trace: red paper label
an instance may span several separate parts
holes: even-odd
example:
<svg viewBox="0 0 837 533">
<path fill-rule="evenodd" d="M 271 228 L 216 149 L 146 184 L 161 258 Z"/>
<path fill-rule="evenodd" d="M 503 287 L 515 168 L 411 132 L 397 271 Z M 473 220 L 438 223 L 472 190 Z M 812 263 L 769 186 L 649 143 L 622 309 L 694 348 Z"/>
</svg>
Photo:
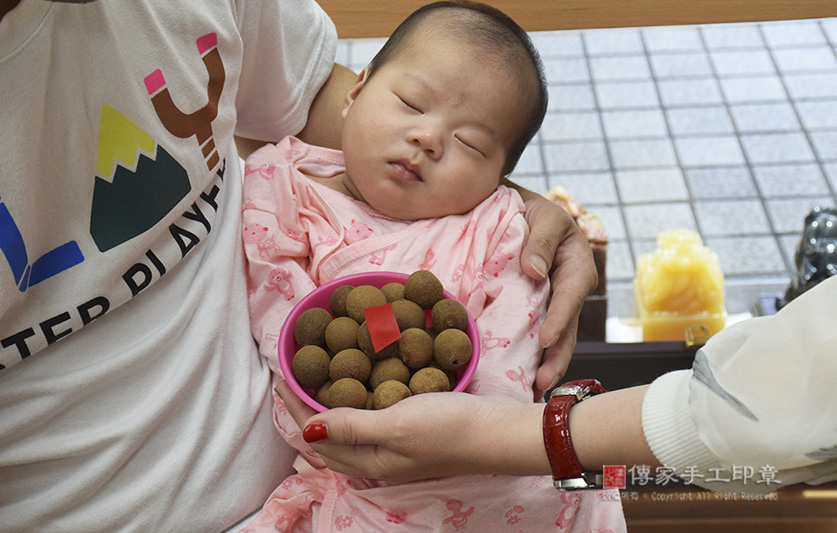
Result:
<svg viewBox="0 0 837 533">
<path fill-rule="evenodd" d="M 380 306 L 363 309 L 374 350 L 378 352 L 399 339 L 402 336 L 394 315 L 391 304 L 389 303 Z"/>
</svg>

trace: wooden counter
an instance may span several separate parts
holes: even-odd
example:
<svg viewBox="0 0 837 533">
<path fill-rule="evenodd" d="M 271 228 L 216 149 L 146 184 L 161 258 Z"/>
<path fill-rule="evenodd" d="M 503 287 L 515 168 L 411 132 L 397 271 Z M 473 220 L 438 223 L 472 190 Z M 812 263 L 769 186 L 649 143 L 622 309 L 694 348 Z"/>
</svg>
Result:
<svg viewBox="0 0 837 533">
<path fill-rule="evenodd" d="M 834 533 L 837 529 L 837 482 L 819 486 L 799 485 L 782 488 L 765 500 L 747 500 L 738 495 L 725 495 L 682 486 L 644 488 L 640 490 L 629 488 L 622 492 L 622 501 L 629 533 L 795 533 L 803 531 L 807 533 Z"/>
<path fill-rule="evenodd" d="M 818 18 L 837 16 L 837 2 L 830 0 L 491 0 L 487 2 L 502 10 L 517 21 L 527 31 L 671 25 L 761 21 Z M 335 22 L 340 38 L 385 37 L 410 13 L 428 2 L 421 0 L 317 0 Z"/>
</svg>

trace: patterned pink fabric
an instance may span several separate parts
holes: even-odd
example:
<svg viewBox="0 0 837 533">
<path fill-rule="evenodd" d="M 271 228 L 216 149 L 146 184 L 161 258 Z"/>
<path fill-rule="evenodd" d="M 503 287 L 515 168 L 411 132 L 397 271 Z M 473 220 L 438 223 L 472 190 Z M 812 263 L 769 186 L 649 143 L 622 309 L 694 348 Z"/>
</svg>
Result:
<svg viewBox="0 0 837 533">
<path fill-rule="evenodd" d="M 411 273 L 422 268 L 432 271 L 472 314 L 482 335 L 482 359 L 467 392 L 478 394 L 505 395 L 523 402 L 533 402 L 532 384 L 541 353 L 537 343 L 538 326 L 548 298 L 548 284 L 532 282 L 520 269 L 518 255 L 527 232 L 523 203 L 516 193 L 503 186 L 468 214 L 416 221 L 399 221 L 381 215 L 366 204 L 347 197 L 305 176 L 331 177 L 343 171 L 342 153 L 308 145 L 289 137 L 277 145 L 267 145 L 248 158 L 245 169 L 243 219 L 244 246 L 248 262 L 249 301 L 253 334 L 275 374 L 279 374 L 276 342 L 284 320 L 297 301 L 320 284 L 352 273 L 381 270 Z M 448 478 L 394 485 L 344 476 L 327 470 L 314 470 L 303 458 L 314 453 L 302 439 L 300 430 L 277 396 L 273 419 L 282 436 L 302 454 L 297 461 L 298 474 L 287 479 L 273 494 L 256 520 L 248 527 L 252 530 L 305 531 L 506 531 L 623 531 L 625 527 L 618 495 L 607 491 L 568 495 L 557 493 L 548 477 L 515 478 L 490 476 Z"/>
</svg>

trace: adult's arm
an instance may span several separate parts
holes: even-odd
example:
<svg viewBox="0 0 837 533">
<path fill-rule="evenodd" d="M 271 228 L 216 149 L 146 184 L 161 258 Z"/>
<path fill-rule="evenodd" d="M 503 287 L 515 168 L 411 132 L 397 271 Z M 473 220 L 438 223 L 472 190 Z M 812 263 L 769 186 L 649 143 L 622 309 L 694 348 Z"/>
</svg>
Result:
<svg viewBox="0 0 837 533">
<path fill-rule="evenodd" d="M 543 475 L 551 473 L 543 441 L 542 423 L 544 404 L 525 403 L 494 396 L 477 396 L 464 393 L 437 393 L 418 395 L 404 400 L 387 409 L 370 411 L 341 408 L 317 414 L 295 396 L 283 381 L 276 388 L 302 427 L 309 426 L 306 435 L 326 437 L 311 444 L 328 467 L 347 474 L 378 479 L 405 480 L 465 474 Z M 658 465 L 643 436 L 640 419 L 642 400 L 646 387 L 637 387 L 600 395 L 572 407 L 570 419 L 571 433 L 578 457 L 584 468 L 600 470 L 604 464 L 637 464 Z"/>
<path fill-rule="evenodd" d="M 347 68 L 335 63 L 330 74 L 316 95 L 310 107 L 306 124 L 297 135 L 300 139 L 308 143 L 338 149 L 341 145 L 341 137 L 343 120 L 341 114 L 346 95 L 356 82 L 357 75 Z M 269 141 L 257 140 L 236 136 L 236 142 L 240 157 L 245 159 L 256 150 Z M 282 139 L 273 139 L 268 142 L 276 143 Z"/>
</svg>

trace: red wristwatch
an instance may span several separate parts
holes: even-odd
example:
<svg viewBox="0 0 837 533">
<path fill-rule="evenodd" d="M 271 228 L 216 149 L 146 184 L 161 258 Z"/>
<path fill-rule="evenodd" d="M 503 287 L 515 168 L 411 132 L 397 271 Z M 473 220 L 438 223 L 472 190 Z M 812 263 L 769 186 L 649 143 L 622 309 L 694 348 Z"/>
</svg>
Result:
<svg viewBox="0 0 837 533">
<path fill-rule="evenodd" d="M 554 487 L 563 490 L 572 490 L 601 488 L 603 484 L 602 472 L 584 471 L 575 453 L 570 434 L 568 420 L 570 408 L 576 403 L 597 394 L 606 392 L 598 380 L 591 379 L 582 379 L 563 384 L 552 391 L 544 411 L 543 427 L 545 447 L 553 475 Z"/>
</svg>

